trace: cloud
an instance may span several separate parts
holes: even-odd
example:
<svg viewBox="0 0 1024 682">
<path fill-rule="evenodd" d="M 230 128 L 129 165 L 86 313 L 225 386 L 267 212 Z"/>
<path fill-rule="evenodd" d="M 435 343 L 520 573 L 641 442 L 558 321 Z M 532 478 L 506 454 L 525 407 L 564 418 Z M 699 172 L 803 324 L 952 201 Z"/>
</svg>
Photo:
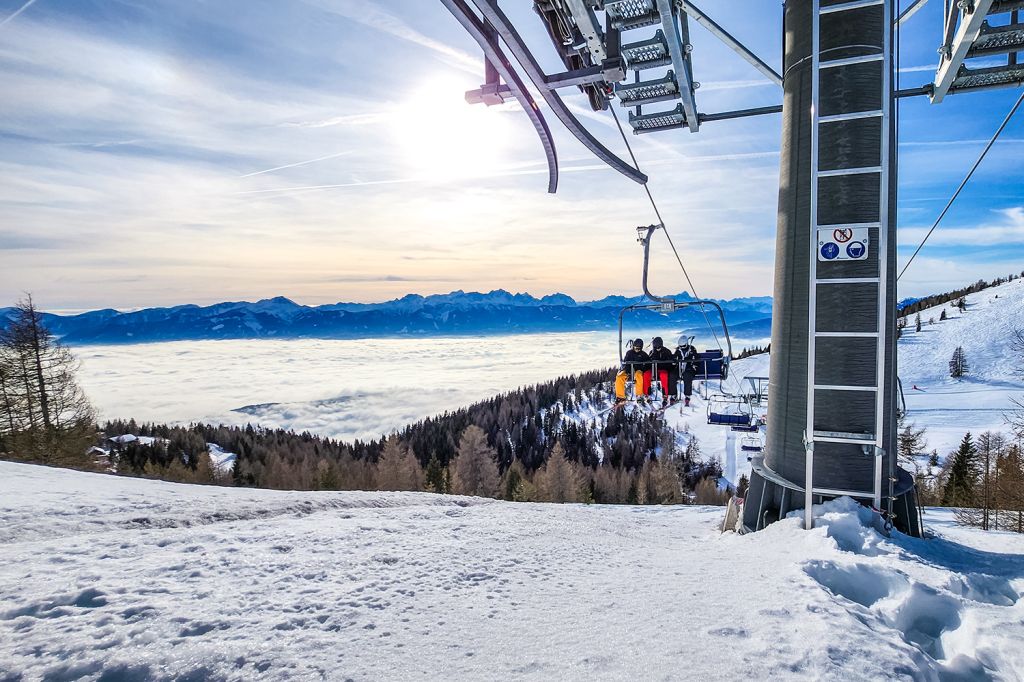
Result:
<svg viewBox="0 0 1024 682">
<path fill-rule="evenodd" d="M 0 251 L 41 250 L 56 250 L 66 248 L 70 245 L 65 239 L 42 234 L 28 234 L 0 229 Z"/>
<path fill-rule="evenodd" d="M 538 339 L 555 339 L 554 335 L 492 337 L 484 345 L 474 338 L 446 338 L 331 340 L 280 340 L 185 342 L 120 346 L 81 346 L 74 348 L 83 365 L 79 377 L 102 418 L 133 417 L 138 420 L 185 423 L 195 420 L 242 425 L 257 421 L 265 426 L 307 430 L 339 439 L 374 438 L 417 420 L 481 400 L 510 389 L 548 380 L 553 376 L 609 366 L 614 360 L 615 334 L 604 332 L 557 334 L 558 343 L 546 344 L 544 354 L 535 353 Z M 365 374 L 370 360 L 374 380 L 367 382 L 353 380 Z"/>
<path fill-rule="evenodd" d="M 327 278 L 323 281 L 334 282 L 405 282 L 411 283 L 424 282 L 451 282 L 468 281 L 464 278 L 459 278 L 448 276 L 410 276 L 388 275 L 342 275 Z"/>
<path fill-rule="evenodd" d="M 480 58 L 454 48 L 415 29 L 396 15 L 367 0 L 322 0 L 312 3 L 318 7 L 405 41 L 428 49 L 449 59 L 455 65 L 473 74 L 478 74 L 482 71 Z"/>
<path fill-rule="evenodd" d="M 965 251 L 988 246 L 1013 246 L 1024 245 L 1024 205 L 992 211 L 1002 219 L 995 223 L 985 223 L 972 227 L 963 226 L 953 227 L 946 227 L 941 224 L 934 231 L 922 251 L 924 254 L 930 247 L 949 246 L 960 247 Z M 898 233 L 900 245 L 915 248 L 927 234 L 929 227 L 901 227 Z"/>
<path fill-rule="evenodd" d="M 242 178 L 252 177 L 258 175 L 275 172 L 280 170 L 297 167 L 326 160 L 333 159 L 353 154 L 352 150 L 341 152 L 303 161 L 287 164 L 245 174 L 240 176 Z"/>
<path fill-rule="evenodd" d="M 1 28 L 12 21 L 35 3 L 38 0 L 28 0 L 24 4 L 11 14 L 2 20 L 0 20 L 0 28 Z"/>
</svg>

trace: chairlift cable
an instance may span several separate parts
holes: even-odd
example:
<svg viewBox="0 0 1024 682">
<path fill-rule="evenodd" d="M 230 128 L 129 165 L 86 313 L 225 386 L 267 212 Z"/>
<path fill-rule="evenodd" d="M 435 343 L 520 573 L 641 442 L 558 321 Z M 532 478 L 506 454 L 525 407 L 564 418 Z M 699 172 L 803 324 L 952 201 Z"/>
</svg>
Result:
<svg viewBox="0 0 1024 682">
<path fill-rule="evenodd" d="M 696 299 L 700 299 L 686 268 L 676 248 L 648 184 L 644 182 L 643 187 L 659 223 L 662 227 L 671 248 L 683 273 L 692 295 Z M 640 166 L 613 106 L 609 105 L 609 109 L 635 168 L 639 171 Z M 698 304 L 705 321 L 715 340 L 716 345 L 721 349 L 722 345 L 710 320 L 703 304 Z"/>
<path fill-rule="evenodd" d="M 1024 100 L 1024 92 L 1018 98 L 1001 124 L 987 144 L 972 167 L 951 197 L 915 251 L 898 276 L 897 281 L 901 278 L 939 224 L 996 141 Z"/>
</svg>

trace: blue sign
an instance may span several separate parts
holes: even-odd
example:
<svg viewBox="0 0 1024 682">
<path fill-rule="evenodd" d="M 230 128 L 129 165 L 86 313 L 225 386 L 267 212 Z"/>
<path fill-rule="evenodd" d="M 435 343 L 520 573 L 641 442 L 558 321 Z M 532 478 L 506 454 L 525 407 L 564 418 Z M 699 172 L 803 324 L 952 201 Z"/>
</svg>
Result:
<svg viewBox="0 0 1024 682">
<path fill-rule="evenodd" d="M 846 250 L 849 257 L 853 259 L 859 259 L 865 254 L 866 248 L 864 242 L 855 241 L 847 245 Z"/>
<path fill-rule="evenodd" d="M 827 260 L 832 260 L 838 257 L 840 253 L 840 248 L 835 242 L 826 242 L 821 248 L 820 252 L 823 258 Z"/>
</svg>

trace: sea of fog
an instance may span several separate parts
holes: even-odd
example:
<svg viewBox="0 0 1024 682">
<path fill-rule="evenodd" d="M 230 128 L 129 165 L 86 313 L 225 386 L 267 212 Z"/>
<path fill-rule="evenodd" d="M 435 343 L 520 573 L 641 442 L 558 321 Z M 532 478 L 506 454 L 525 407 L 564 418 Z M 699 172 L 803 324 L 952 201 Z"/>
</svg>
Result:
<svg viewBox="0 0 1024 682">
<path fill-rule="evenodd" d="M 346 440 L 374 438 L 431 415 L 458 408 L 508 390 L 583 371 L 611 367 L 618 362 L 618 334 L 607 332 L 572 332 L 478 337 L 352 340 L 273 340 L 213 341 L 77 346 L 73 349 L 82 362 L 80 380 L 101 418 L 124 418 L 165 423 L 203 422 L 242 425 L 250 423 L 310 432 Z M 733 349 L 767 343 L 767 339 L 733 339 Z M 654 332 L 643 334 L 648 343 Z"/>
</svg>

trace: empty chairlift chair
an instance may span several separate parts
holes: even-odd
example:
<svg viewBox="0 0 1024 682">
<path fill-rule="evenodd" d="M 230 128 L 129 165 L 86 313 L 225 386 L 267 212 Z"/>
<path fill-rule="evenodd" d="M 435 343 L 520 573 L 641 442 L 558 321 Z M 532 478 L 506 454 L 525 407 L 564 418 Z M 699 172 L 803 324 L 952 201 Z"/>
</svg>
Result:
<svg viewBox="0 0 1024 682">
<path fill-rule="evenodd" d="M 748 453 L 759 453 L 763 451 L 763 444 L 760 438 L 756 436 L 746 436 L 741 439 L 741 450 Z"/>
<path fill-rule="evenodd" d="M 726 395 L 713 395 L 708 399 L 707 410 L 707 424 L 737 427 L 743 427 L 736 430 L 748 430 L 754 423 L 752 408 L 748 401 L 741 397 Z"/>
</svg>

